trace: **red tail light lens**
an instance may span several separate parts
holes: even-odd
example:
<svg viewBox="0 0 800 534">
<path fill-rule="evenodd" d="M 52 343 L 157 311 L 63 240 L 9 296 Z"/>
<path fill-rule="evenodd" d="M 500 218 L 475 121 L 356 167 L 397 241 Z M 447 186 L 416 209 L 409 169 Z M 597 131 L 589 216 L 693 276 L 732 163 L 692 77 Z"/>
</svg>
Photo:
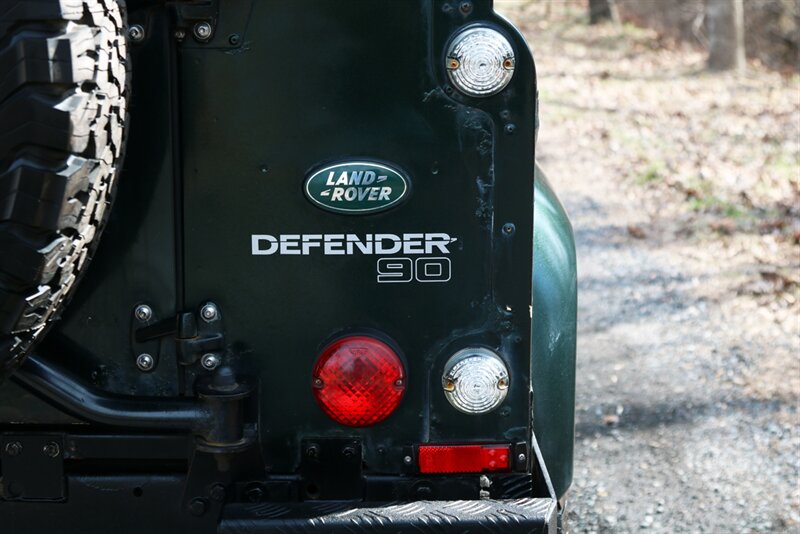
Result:
<svg viewBox="0 0 800 534">
<path fill-rule="evenodd" d="M 398 355 L 385 343 L 369 336 L 350 336 L 335 341 L 325 348 L 314 366 L 312 389 L 317 402 L 327 415 L 341 424 L 354 427 L 368 426 L 384 420 L 397 408 L 404 394 L 406 379 L 403 365 Z"/>
<path fill-rule="evenodd" d="M 499 471 L 508 471 L 510 467 L 509 455 L 510 451 L 510 445 L 420 445 L 418 451 L 419 469 L 421 473 L 475 473 Z"/>
</svg>

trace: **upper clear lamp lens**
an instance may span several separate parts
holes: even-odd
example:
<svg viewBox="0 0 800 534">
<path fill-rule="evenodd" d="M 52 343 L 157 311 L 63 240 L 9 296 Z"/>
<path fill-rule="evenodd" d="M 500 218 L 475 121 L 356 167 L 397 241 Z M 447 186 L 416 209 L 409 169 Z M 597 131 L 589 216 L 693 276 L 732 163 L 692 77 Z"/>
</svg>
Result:
<svg viewBox="0 0 800 534">
<path fill-rule="evenodd" d="M 510 43 L 502 34 L 495 30 L 483 27 L 474 27 L 462 31 L 453 38 L 447 52 L 446 65 L 450 81 L 460 91 L 470 96 L 483 97 L 496 94 L 505 88 L 513 76 L 515 65 L 515 56 Z"/>
<path fill-rule="evenodd" d="M 446 363 L 442 380 L 442 384 L 446 397 L 452 406 L 465 413 L 472 414 L 480 414 L 490 412 L 499 406 L 506 397 L 510 381 L 508 371 L 505 364 L 499 356 L 491 350 L 480 347 L 462 349 L 452 356 Z"/>
</svg>

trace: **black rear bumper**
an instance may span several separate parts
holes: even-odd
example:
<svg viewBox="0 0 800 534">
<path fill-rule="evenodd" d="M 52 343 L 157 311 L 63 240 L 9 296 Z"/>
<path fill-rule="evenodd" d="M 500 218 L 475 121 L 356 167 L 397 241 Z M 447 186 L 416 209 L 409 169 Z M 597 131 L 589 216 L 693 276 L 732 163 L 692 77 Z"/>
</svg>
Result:
<svg viewBox="0 0 800 534">
<path fill-rule="evenodd" d="M 557 501 L 549 498 L 526 498 L 510 500 L 419 501 L 407 503 L 361 503 L 358 507 L 351 502 L 308 502 L 297 504 L 270 503 L 227 506 L 218 531 L 226 534 L 257 532 L 300 532 L 315 531 L 329 533 L 373 532 L 378 533 L 426 532 L 493 533 L 539 533 L 556 534 L 557 524 Z"/>
</svg>

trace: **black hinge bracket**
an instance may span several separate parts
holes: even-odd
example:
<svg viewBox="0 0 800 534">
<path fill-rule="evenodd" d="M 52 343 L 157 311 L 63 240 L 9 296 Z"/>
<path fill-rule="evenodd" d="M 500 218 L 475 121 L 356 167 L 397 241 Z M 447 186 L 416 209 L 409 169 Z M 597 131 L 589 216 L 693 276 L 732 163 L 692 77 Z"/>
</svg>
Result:
<svg viewBox="0 0 800 534">
<path fill-rule="evenodd" d="M 63 462 L 63 434 L 38 434 L 4 433 L 0 437 L 0 458 L 2 466 L 2 483 L 0 496 L 7 500 L 32 501 L 63 501 L 66 497 Z"/>
<path fill-rule="evenodd" d="M 364 483 L 362 473 L 363 460 L 362 455 L 362 445 L 359 440 L 346 438 L 303 439 L 301 447 L 301 469 L 302 481 L 301 496 L 310 500 L 316 499 L 335 500 L 362 499 L 364 495 Z"/>
<path fill-rule="evenodd" d="M 192 36 L 197 42 L 204 43 L 210 41 L 216 32 L 219 16 L 219 0 L 181 0 L 174 3 L 175 13 L 175 29 L 176 35 L 181 41 L 187 36 Z"/>
<path fill-rule="evenodd" d="M 177 361 L 183 365 L 192 365 L 205 355 L 210 354 L 221 355 L 225 347 L 225 342 L 222 330 L 222 324 L 220 320 L 198 322 L 194 313 L 181 313 L 176 317 L 145 326 L 136 330 L 134 338 L 136 343 L 144 343 L 165 337 L 173 337 L 176 345 Z"/>
</svg>

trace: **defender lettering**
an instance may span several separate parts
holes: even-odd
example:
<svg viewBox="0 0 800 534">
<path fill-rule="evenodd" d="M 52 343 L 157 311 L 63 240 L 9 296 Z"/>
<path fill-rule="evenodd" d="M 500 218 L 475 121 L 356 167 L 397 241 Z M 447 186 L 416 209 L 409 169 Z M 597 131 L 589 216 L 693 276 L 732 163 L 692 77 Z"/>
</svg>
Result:
<svg viewBox="0 0 800 534">
<path fill-rule="evenodd" d="M 392 234 L 367 234 L 362 237 L 356 234 L 281 234 L 277 236 L 268 234 L 252 234 L 251 239 L 251 255 L 300 255 L 307 256 L 317 252 L 326 255 L 390 255 L 400 253 L 411 255 L 450 254 L 448 246 L 457 240 L 446 233 L 405 233 L 400 235 Z"/>
</svg>

